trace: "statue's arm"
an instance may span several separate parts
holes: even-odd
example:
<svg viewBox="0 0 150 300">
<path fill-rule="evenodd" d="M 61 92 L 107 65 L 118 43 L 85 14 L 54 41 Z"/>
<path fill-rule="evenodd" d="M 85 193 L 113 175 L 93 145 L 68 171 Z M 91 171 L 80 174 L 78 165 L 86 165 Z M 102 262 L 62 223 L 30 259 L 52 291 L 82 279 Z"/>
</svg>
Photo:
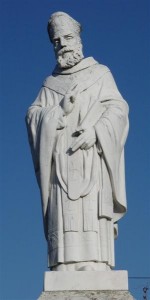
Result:
<svg viewBox="0 0 150 300">
<path fill-rule="evenodd" d="M 98 122 L 94 126 L 99 143 L 102 147 L 102 140 L 111 140 L 112 144 L 119 148 L 117 149 L 122 149 L 123 147 L 127 136 L 129 124 L 128 121 L 128 114 L 129 110 L 128 105 L 121 95 L 117 87 L 113 77 L 111 73 L 107 72 L 103 77 L 101 86 L 102 86 L 100 94 L 100 102 L 104 109 L 104 111 L 101 116 Z"/>
<path fill-rule="evenodd" d="M 28 134 L 29 141 L 31 149 L 32 156 L 36 173 L 38 173 L 39 169 L 39 154 L 41 145 L 41 141 L 43 133 L 44 131 L 45 138 L 48 142 L 55 134 L 56 136 L 56 129 L 61 127 L 63 122 L 62 118 L 63 114 L 63 111 L 59 103 L 58 95 L 54 92 L 54 94 L 52 91 L 45 87 L 43 87 L 40 91 L 36 99 L 33 103 L 29 108 L 27 112 L 26 118 L 26 122 Z"/>
<path fill-rule="evenodd" d="M 27 129 L 28 127 L 29 138 L 31 138 L 31 142 L 35 147 L 36 145 L 36 138 L 43 123 L 55 122 L 56 120 L 59 124 L 57 125 L 60 126 L 61 119 L 63 115 L 63 111 L 59 103 L 60 102 L 57 94 L 49 89 L 45 87 L 43 87 L 40 91 L 36 99 L 29 108 L 26 115 L 26 119 Z"/>
<path fill-rule="evenodd" d="M 91 148 L 96 142 L 98 151 L 100 153 L 102 152 L 101 141 L 102 138 L 100 138 L 101 135 L 106 140 L 110 138 L 110 135 L 113 143 L 120 144 L 118 143 L 124 144 L 124 140 L 126 135 L 128 124 L 128 105 L 123 99 L 110 72 L 111 71 L 107 71 L 99 81 L 98 84 L 100 90 L 99 97 L 89 110 L 87 114 L 77 130 L 81 134 L 76 140 L 72 147 L 72 150 L 75 151 L 80 148 L 85 150 Z"/>
<path fill-rule="evenodd" d="M 126 200 L 125 185 L 124 162 L 124 147 L 126 140 L 128 132 L 129 127 L 128 114 L 129 110 L 126 101 L 124 100 L 119 92 L 111 73 L 108 72 L 102 79 L 102 87 L 101 91 L 100 98 L 101 103 L 105 109 L 99 120 L 95 125 L 95 130 L 97 138 L 97 148 L 99 143 L 102 150 L 102 157 L 106 164 L 109 174 L 111 182 L 113 198 L 114 202 L 114 220 L 117 221 L 125 213 L 126 209 Z"/>
</svg>

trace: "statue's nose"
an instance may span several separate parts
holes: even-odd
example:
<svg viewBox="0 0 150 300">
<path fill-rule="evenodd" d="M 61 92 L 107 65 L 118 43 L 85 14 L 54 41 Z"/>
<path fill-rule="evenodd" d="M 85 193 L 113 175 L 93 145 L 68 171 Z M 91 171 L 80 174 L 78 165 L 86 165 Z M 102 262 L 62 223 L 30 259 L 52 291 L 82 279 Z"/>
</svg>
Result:
<svg viewBox="0 0 150 300">
<path fill-rule="evenodd" d="M 67 45 L 67 41 L 63 38 L 62 39 L 61 37 L 60 42 L 61 47 L 65 47 Z"/>
</svg>

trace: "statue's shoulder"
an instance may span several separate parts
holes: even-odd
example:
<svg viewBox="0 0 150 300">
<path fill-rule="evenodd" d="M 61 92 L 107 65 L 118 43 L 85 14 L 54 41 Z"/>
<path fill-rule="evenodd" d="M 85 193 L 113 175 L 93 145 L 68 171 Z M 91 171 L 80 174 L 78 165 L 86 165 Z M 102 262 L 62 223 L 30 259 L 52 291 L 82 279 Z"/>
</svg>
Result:
<svg viewBox="0 0 150 300">
<path fill-rule="evenodd" d="M 110 69 L 105 65 L 101 64 L 97 62 L 93 67 L 93 72 L 97 72 L 102 76 L 106 73 L 110 72 Z"/>
<path fill-rule="evenodd" d="M 85 80 L 82 83 L 82 85 L 88 86 L 92 86 L 90 85 L 93 84 L 98 80 L 102 79 L 105 75 L 106 73 L 110 72 L 109 68 L 107 66 L 100 64 L 96 61 L 95 60 L 95 64 L 94 64 L 88 68 L 86 70 L 87 76 L 85 76 Z"/>
<path fill-rule="evenodd" d="M 55 78 L 51 75 L 47 76 L 44 80 L 42 85 L 46 87 L 48 84 L 49 86 L 49 82 L 50 84 L 54 79 Z"/>
</svg>

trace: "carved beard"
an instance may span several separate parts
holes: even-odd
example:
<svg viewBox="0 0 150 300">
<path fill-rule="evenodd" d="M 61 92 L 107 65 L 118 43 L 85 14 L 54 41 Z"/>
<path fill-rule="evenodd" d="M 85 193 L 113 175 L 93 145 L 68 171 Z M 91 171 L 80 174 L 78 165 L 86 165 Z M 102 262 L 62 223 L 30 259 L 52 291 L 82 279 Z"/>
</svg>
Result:
<svg viewBox="0 0 150 300">
<path fill-rule="evenodd" d="M 82 44 L 78 44 L 77 46 L 73 48 L 69 47 L 65 47 L 62 49 L 57 53 L 57 58 L 58 66 L 63 69 L 71 68 L 72 67 L 77 64 L 83 59 Z"/>
</svg>

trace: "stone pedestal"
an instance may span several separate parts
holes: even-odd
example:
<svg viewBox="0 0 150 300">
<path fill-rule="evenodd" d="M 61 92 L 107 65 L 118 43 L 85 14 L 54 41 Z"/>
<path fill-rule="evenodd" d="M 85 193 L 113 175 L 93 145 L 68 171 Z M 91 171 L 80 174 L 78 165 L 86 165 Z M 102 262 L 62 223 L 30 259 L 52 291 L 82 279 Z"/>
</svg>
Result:
<svg viewBox="0 0 150 300">
<path fill-rule="evenodd" d="M 43 292 L 39 298 L 36 300 L 135 300 L 132 296 L 128 291 L 60 291 L 58 292 Z"/>
<path fill-rule="evenodd" d="M 44 290 L 38 300 L 116 300 L 132 300 L 134 299 L 128 291 L 128 276 L 127 271 L 71 271 L 73 272 L 67 271 L 54 271 L 50 272 L 45 272 L 44 285 Z"/>
<path fill-rule="evenodd" d="M 89 290 L 128 290 L 128 276 L 127 271 L 53 271 L 51 272 L 45 272 L 44 285 L 44 291 L 74 291 L 78 290 L 82 291 Z"/>
</svg>

